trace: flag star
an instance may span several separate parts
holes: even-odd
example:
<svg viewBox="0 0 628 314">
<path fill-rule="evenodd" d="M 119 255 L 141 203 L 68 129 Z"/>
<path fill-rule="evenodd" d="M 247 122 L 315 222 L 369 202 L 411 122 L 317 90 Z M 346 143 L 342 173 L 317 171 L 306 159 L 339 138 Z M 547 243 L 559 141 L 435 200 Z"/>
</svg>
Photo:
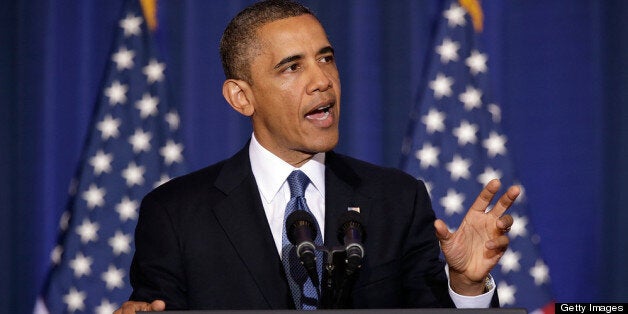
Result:
<svg viewBox="0 0 628 314">
<path fill-rule="evenodd" d="M 478 182 L 484 186 L 493 179 L 498 178 L 496 179 L 501 179 L 502 177 L 502 172 L 493 168 L 489 166 L 486 166 L 484 172 L 480 174 L 477 178 Z"/>
<path fill-rule="evenodd" d="M 139 205 L 137 201 L 131 200 L 126 196 L 121 200 L 121 202 L 116 205 L 115 209 L 118 213 L 122 222 L 125 222 L 130 219 L 135 220 L 138 215 L 137 210 Z"/>
<path fill-rule="evenodd" d="M 452 131 L 454 135 L 458 138 L 458 143 L 461 147 L 469 143 L 474 144 L 477 140 L 476 134 L 479 129 L 478 125 L 472 124 L 465 120 L 463 120 L 460 125 L 460 126 L 456 128 Z"/>
<path fill-rule="evenodd" d="M 536 285 L 539 286 L 545 283 L 549 280 L 549 270 L 548 268 L 542 260 L 538 259 L 535 264 L 535 266 L 530 269 L 530 275 L 535 278 L 534 279 Z M 501 296 L 500 294 L 500 298 L 501 300 Z"/>
<path fill-rule="evenodd" d="M 119 306 L 115 303 L 111 303 L 106 299 L 102 299 L 101 304 L 95 308 L 95 313 L 98 314 L 110 314 L 114 312 L 118 307 Z"/>
<path fill-rule="evenodd" d="M 136 164 L 133 160 L 122 172 L 122 176 L 125 178 L 127 186 L 131 187 L 134 185 L 142 185 L 144 182 L 144 178 L 143 176 L 145 172 L 145 167 L 136 165 Z"/>
<path fill-rule="evenodd" d="M 131 14 L 128 14 L 124 19 L 120 21 L 119 25 L 122 29 L 123 27 L 125 37 L 128 37 L 134 35 L 140 35 L 141 33 L 141 29 L 140 27 L 143 21 L 143 18 L 139 16 L 135 16 Z"/>
<path fill-rule="evenodd" d="M 465 92 L 460 94 L 459 96 L 459 100 L 464 104 L 464 108 L 468 111 L 469 111 L 475 108 L 480 108 L 481 104 L 481 102 L 482 92 L 478 89 L 476 89 L 471 86 L 467 86 Z"/>
<path fill-rule="evenodd" d="M 169 126 L 170 130 L 174 130 L 178 129 L 180 121 L 179 115 L 178 115 L 176 111 L 172 111 L 168 113 L 167 113 L 165 117 L 165 119 Z"/>
<path fill-rule="evenodd" d="M 123 84 L 116 80 L 110 86 L 105 89 L 104 93 L 109 99 L 108 101 L 110 105 L 114 106 L 117 104 L 122 104 L 126 103 L 127 98 L 126 94 L 128 90 L 128 86 Z"/>
<path fill-rule="evenodd" d="M 499 296 L 500 306 L 513 305 L 515 304 L 515 294 L 517 290 L 517 289 L 515 285 L 509 285 L 505 282 L 501 280 L 497 286 L 497 292 Z"/>
<path fill-rule="evenodd" d="M 170 165 L 174 162 L 178 163 L 182 161 L 183 159 L 182 153 L 183 149 L 183 144 L 178 144 L 169 139 L 165 146 L 160 149 L 160 155 L 164 157 L 164 161 L 166 165 Z"/>
<path fill-rule="evenodd" d="M 518 236 L 525 237 L 527 234 L 527 230 L 528 218 L 524 216 L 520 216 L 516 213 L 512 213 L 511 215 L 513 219 L 513 223 L 508 233 L 509 237 L 513 239 L 517 237 Z"/>
<path fill-rule="evenodd" d="M 162 174 L 159 180 L 160 181 L 155 182 L 155 185 L 154 183 L 153 188 L 155 188 L 167 182 L 172 179 L 166 174 Z"/>
<path fill-rule="evenodd" d="M 147 83 L 151 83 L 163 80 L 164 76 L 165 67 L 165 63 L 160 63 L 155 59 L 151 59 L 146 67 L 143 68 L 143 72 L 147 77 Z"/>
<path fill-rule="evenodd" d="M 456 232 L 457 228 L 455 227 L 453 227 L 447 226 L 448 231 L 451 233 L 452 233 Z"/>
<path fill-rule="evenodd" d="M 443 15 L 448 21 L 448 26 L 450 27 L 463 26 L 466 24 L 465 17 L 465 12 L 463 8 L 458 5 L 454 3 L 453 2 L 449 9 L 445 11 Z"/>
<path fill-rule="evenodd" d="M 441 62 L 446 64 L 450 61 L 458 61 L 458 52 L 457 52 L 460 47 L 458 43 L 453 41 L 449 38 L 445 38 L 440 46 L 436 46 L 436 51 L 440 56 Z"/>
<path fill-rule="evenodd" d="M 71 216 L 71 212 L 67 210 L 63 212 L 59 222 L 59 228 L 63 231 L 67 230 Z"/>
<path fill-rule="evenodd" d="M 77 310 L 82 311 L 86 308 L 84 302 L 86 298 L 86 293 L 81 291 L 81 292 L 77 291 L 76 288 L 72 287 L 67 294 L 63 296 L 63 302 L 67 304 L 68 310 L 69 312 L 73 312 Z"/>
<path fill-rule="evenodd" d="M 450 216 L 455 213 L 460 214 L 463 210 L 463 204 L 465 197 L 463 193 L 458 193 L 452 189 L 448 189 L 447 195 L 440 199 L 440 205 L 444 207 L 446 215 Z"/>
<path fill-rule="evenodd" d="M 113 159 L 113 154 L 106 154 L 100 149 L 89 161 L 90 165 L 92 165 L 94 169 L 94 175 L 99 175 L 104 172 L 108 174 L 111 170 L 111 163 Z"/>
<path fill-rule="evenodd" d="M 129 253 L 131 249 L 130 245 L 131 241 L 131 236 L 125 234 L 120 231 L 116 231 L 115 235 L 109 239 L 108 243 L 113 249 L 113 253 L 117 256 L 118 256 L 122 253 Z"/>
<path fill-rule="evenodd" d="M 93 258 L 84 256 L 81 252 L 79 252 L 74 259 L 70 261 L 70 266 L 74 271 L 74 275 L 76 278 L 80 278 L 82 276 L 91 274 L 91 266 L 93 262 Z"/>
<path fill-rule="evenodd" d="M 140 112 L 140 116 L 144 119 L 148 117 L 157 115 L 157 106 L 159 102 L 159 97 L 152 97 L 149 93 L 145 93 L 140 100 L 136 102 L 136 107 Z"/>
<path fill-rule="evenodd" d="M 93 223 L 87 219 L 84 219 L 82 224 L 76 228 L 76 233 L 80 236 L 82 244 L 83 243 L 87 243 L 91 241 L 95 242 L 98 238 L 97 231 L 98 233 L 99 227 L 100 229 L 99 224 L 95 222 Z"/>
<path fill-rule="evenodd" d="M 120 71 L 126 69 L 131 69 L 134 65 L 133 59 L 135 55 L 135 52 L 131 50 L 127 50 L 127 48 L 126 47 L 122 47 L 112 56 L 112 60 L 116 65 L 117 70 Z"/>
<path fill-rule="evenodd" d="M 101 279 L 106 282 L 107 289 L 112 290 L 115 288 L 124 288 L 124 283 L 123 279 L 125 274 L 124 270 L 116 268 L 114 265 L 109 265 L 108 270 L 101 275 Z"/>
<path fill-rule="evenodd" d="M 502 122 L 501 121 L 501 111 L 500 107 L 496 104 L 495 104 L 492 103 L 487 106 L 487 110 L 488 110 L 492 117 L 493 122 L 498 123 Z"/>
<path fill-rule="evenodd" d="M 473 75 L 477 75 L 479 73 L 483 73 L 487 71 L 487 55 L 481 53 L 477 50 L 473 50 L 470 56 L 465 60 L 465 64 L 469 67 L 471 72 Z"/>
<path fill-rule="evenodd" d="M 106 194 L 106 190 L 103 188 L 98 188 L 95 184 L 91 183 L 87 191 L 83 192 L 82 198 L 87 202 L 87 206 L 92 209 L 98 206 L 101 207 L 104 205 L 104 195 Z"/>
<path fill-rule="evenodd" d="M 97 125 L 97 129 L 101 132 L 101 137 L 104 141 L 110 138 L 116 138 L 119 134 L 118 128 L 121 124 L 120 119 L 114 119 L 111 115 L 107 114 Z"/>
<path fill-rule="evenodd" d="M 452 161 L 446 165 L 446 169 L 450 172 L 452 181 L 456 181 L 461 178 L 468 179 L 470 175 L 469 169 L 472 163 L 468 159 L 464 159 L 458 155 L 455 155 Z"/>
<path fill-rule="evenodd" d="M 505 144 L 507 140 L 505 135 L 499 135 L 497 132 L 491 131 L 489 135 L 488 139 L 483 141 L 483 147 L 487 149 L 489 157 L 494 157 L 498 155 L 506 155 L 506 149 Z"/>
<path fill-rule="evenodd" d="M 422 148 L 415 153 L 416 158 L 420 161 L 421 168 L 426 169 L 431 166 L 435 167 L 438 166 L 438 156 L 441 150 L 437 147 L 433 146 L 429 143 L 424 143 Z"/>
<path fill-rule="evenodd" d="M 444 96 L 451 96 L 452 92 L 452 86 L 454 82 L 453 78 L 448 77 L 441 73 L 438 73 L 435 79 L 429 82 L 429 86 L 434 92 L 434 98 L 440 99 Z"/>
<path fill-rule="evenodd" d="M 128 142 L 133 146 L 133 150 L 135 153 L 139 153 L 143 151 L 148 152 L 151 148 L 150 142 L 152 138 L 152 134 L 149 132 L 145 132 L 141 129 L 137 128 L 134 134 L 130 136 Z"/>
<path fill-rule="evenodd" d="M 61 262 L 61 258 L 63 253 L 63 247 L 60 245 L 56 245 L 52 251 L 50 255 L 51 262 L 55 265 L 57 265 Z"/>
<path fill-rule="evenodd" d="M 515 252 L 510 249 L 507 249 L 507 250 L 500 259 L 499 263 L 501 266 L 501 271 L 505 274 L 511 271 L 512 271 L 516 272 L 520 270 L 520 265 L 519 260 L 521 259 L 521 255 L 519 252 Z"/>
<path fill-rule="evenodd" d="M 421 120 L 426 126 L 427 132 L 431 134 L 437 131 L 444 131 L 445 127 L 444 122 L 445 118 L 445 114 L 431 107 L 427 115 L 423 116 Z"/>
</svg>

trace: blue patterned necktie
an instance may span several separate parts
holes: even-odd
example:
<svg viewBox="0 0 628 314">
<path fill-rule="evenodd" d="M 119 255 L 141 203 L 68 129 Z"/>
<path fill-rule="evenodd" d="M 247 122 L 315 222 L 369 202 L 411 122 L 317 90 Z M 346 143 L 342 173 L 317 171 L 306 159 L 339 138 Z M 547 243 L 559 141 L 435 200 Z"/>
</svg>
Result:
<svg viewBox="0 0 628 314">
<path fill-rule="evenodd" d="M 295 246 L 290 243 L 287 236 L 285 225 L 286 218 L 296 210 L 303 210 L 311 214 L 311 212 L 306 202 L 304 194 L 307 187 L 310 181 L 306 174 L 299 170 L 294 170 L 287 178 L 291 194 L 291 197 L 286 207 L 284 218 L 284 225 L 282 239 L 282 260 L 289 284 L 296 308 L 307 310 L 315 310 L 318 306 L 318 293 L 316 288 L 307 274 L 304 266 L 301 264 L 296 252 Z M 316 251 L 316 261 L 319 278 L 321 278 L 323 252 Z M 315 245 L 319 246 L 323 243 L 320 229 L 317 222 L 317 233 L 314 241 Z"/>
</svg>

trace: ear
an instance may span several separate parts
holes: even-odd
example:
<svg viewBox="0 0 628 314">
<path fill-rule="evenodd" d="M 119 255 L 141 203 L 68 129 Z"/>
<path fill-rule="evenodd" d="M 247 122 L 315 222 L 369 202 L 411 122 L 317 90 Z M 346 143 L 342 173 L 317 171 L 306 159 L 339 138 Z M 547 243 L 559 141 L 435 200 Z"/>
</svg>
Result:
<svg viewBox="0 0 628 314">
<path fill-rule="evenodd" d="M 222 93 L 223 91 L 223 96 L 226 100 L 232 107 L 234 109 L 243 115 L 248 116 L 253 115 L 254 111 L 253 101 L 252 96 L 250 92 L 250 85 L 246 82 L 242 80 L 231 79 L 227 79 L 223 84 Z"/>
</svg>

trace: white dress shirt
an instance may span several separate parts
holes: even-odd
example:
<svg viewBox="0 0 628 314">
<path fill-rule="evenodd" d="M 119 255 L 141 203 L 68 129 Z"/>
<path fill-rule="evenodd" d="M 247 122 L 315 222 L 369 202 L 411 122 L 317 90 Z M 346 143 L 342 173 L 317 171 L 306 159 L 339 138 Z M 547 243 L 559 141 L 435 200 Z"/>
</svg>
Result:
<svg viewBox="0 0 628 314">
<path fill-rule="evenodd" d="M 252 171 L 258 187 L 266 216 L 272 233 L 279 256 L 281 256 L 282 244 L 282 236 L 284 225 L 284 215 L 286 206 L 290 198 L 290 190 L 286 180 L 290 173 L 297 169 L 261 146 L 253 134 L 249 147 L 249 154 Z M 325 235 L 325 153 L 318 153 L 298 169 L 304 172 L 309 178 L 311 182 L 306 188 L 305 197 L 309 208 L 316 219 L 322 235 Z M 454 292 L 449 284 L 449 293 L 457 308 L 488 308 L 495 289 L 495 283 L 489 292 L 482 295 L 473 297 L 463 296 Z"/>
<path fill-rule="evenodd" d="M 249 153 L 252 171 L 258 187 L 267 219 L 274 239 L 279 256 L 281 256 L 285 209 L 290 199 L 290 189 L 286 179 L 293 170 L 299 169 L 307 175 L 311 182 L 307 187 L 305 193 L 305 198 L 310 210 L 317 221 L 322 235 L 324 235 L 325 209 L 325 172 L 324 153 L 317 154 L 298 169 L 294 167 L 273 154 L 259 144 L 253 134 L 249 148 Z"/>
</svg>

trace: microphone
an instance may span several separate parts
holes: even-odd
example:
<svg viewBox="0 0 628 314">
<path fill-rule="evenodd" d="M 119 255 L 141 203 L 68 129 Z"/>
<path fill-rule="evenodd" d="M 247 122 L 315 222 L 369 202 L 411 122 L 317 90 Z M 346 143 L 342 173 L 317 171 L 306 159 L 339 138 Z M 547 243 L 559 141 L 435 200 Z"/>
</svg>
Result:
<svg viewBox="0 0 628 314">
<path fill-rule="evenodd" d="M 362 260 L 365 254 L 362 242 L 366 235 L 363 225 L 361 216 L 359 212 L 353 210 L 349 210 L 341 215 L 338 220 L 339 227 L 337 236 L 340 243 L 345 245 L 346 257 L 346 266 L 345 271 L 347 275 L 351 275 L 361 266 Z"/>
<path fill-rule="evenodd" d="M 317 226 L 311 214 L 303 210 L 294 210 L 286 219 L 286 226 L 288 240 L 295 246 L 297 255 L 305 268 L 308 275 L 311 279 L 315 287 L 319 286 L 318 272 L 316 268 L 316 254 L 315 256 L 316 247 L 313 241 L 316 237 L 317 231 Z"/>
</svg>

